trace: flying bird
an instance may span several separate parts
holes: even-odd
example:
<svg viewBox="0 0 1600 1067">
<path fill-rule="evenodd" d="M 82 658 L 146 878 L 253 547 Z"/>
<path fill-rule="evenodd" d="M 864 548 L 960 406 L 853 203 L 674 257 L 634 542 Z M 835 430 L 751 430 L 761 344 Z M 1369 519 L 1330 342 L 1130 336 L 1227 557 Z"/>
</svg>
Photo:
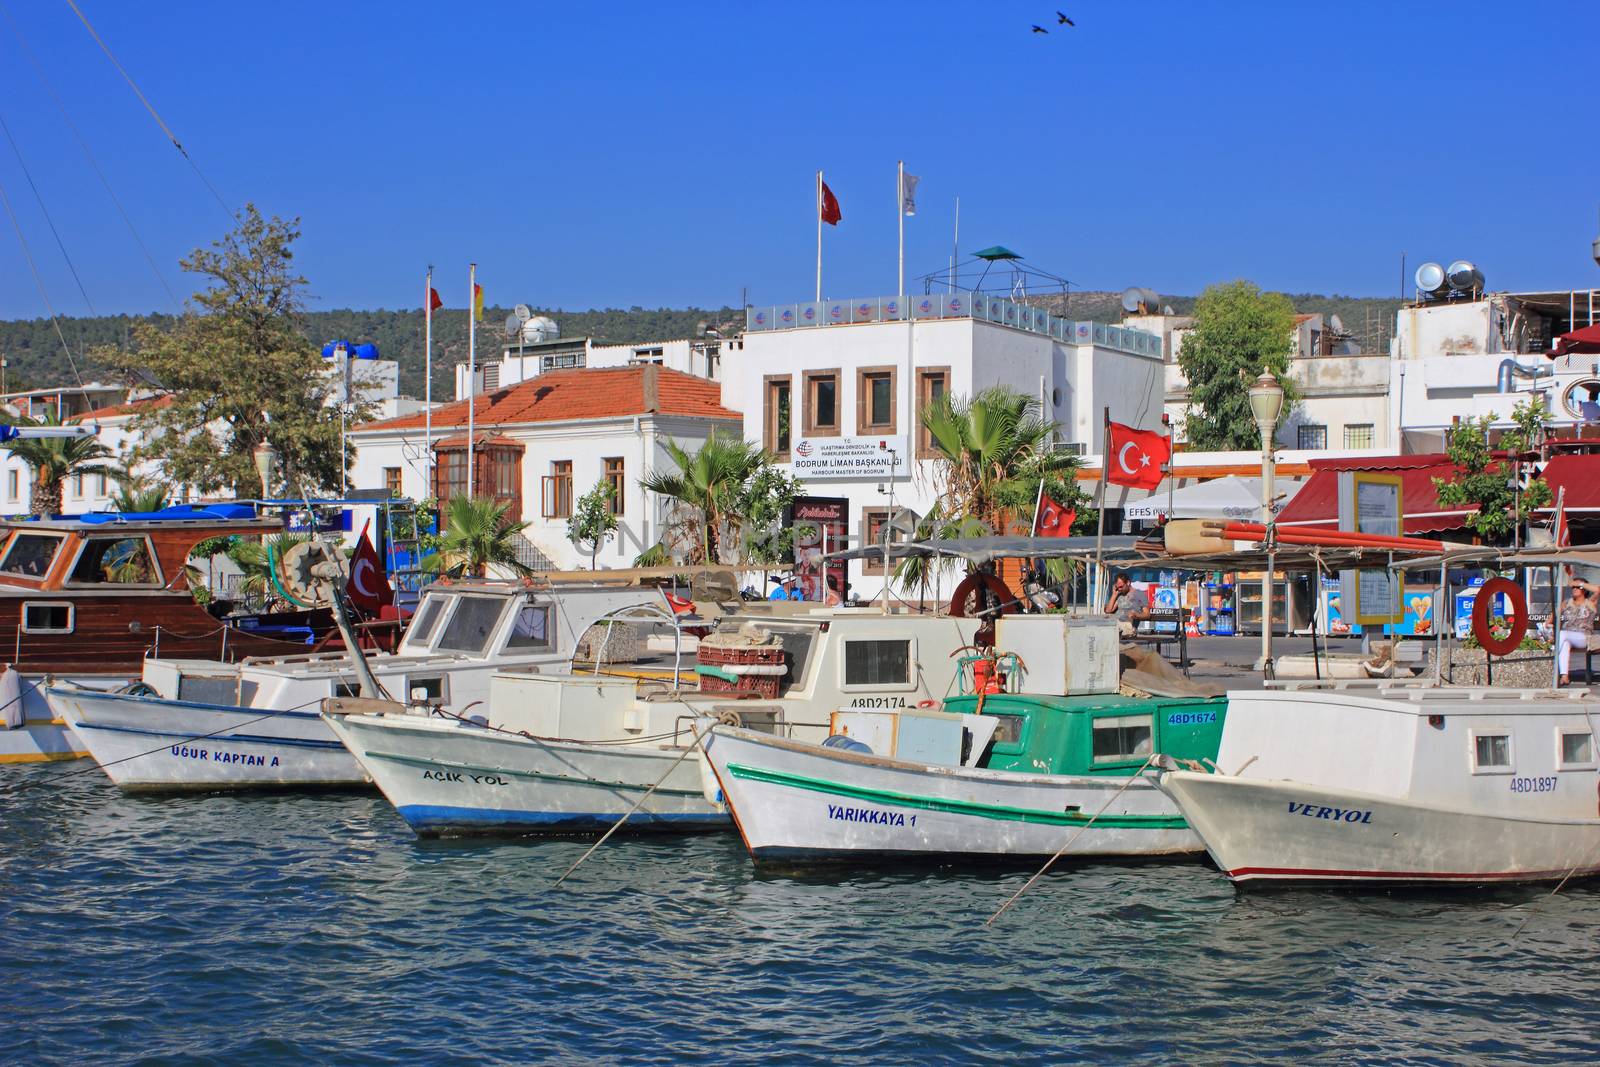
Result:
<svg viewBox="0 0 1600 1067">
<path fill-rule="evenodd" d="M 1075 23 L 1063 13 L 1059 11 L 1056 12 L 1058 19 L 1058 24 L 1064 24 L 1070 27 L 1075 27 Z"/>
<path fill-rule="evenodd" d="M 1033 33 L 1042 34 L 1047 34 L 1049 31 L 1038 25 L 1034 24 L 1031 27 Z"/>
</svg>

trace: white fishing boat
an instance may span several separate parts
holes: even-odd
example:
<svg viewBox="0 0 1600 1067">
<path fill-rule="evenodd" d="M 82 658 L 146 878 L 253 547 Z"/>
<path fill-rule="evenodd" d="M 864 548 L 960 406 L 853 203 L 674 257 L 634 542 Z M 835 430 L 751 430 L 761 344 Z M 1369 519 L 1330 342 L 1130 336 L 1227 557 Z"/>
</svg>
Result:
<svg viewBox="0 0 1600 1067">
<path fill-rule="evenodd" d="M 1236 883 L 1414 884 L 1539 882 L 1600 873 L 1600 831 L 1594 714 L 1600 702 L 1594 691 L 1351 685 L 1332 688 L 1298 685 L 1262 692 L 1232 692 L 1218 759 L 1219 774 L 1195 769 L 1170 769 L 1159 778 L 1222 871 Z"/>
<path fill-rule="evenodd" d="M 942 711 L 840 712 L 833 715 L 833 732 L 822 744 L 802 743 L 718 724 L 705 742 L 706 757 L 746 844 L 755 860 L 877 862 L 885 859 L 989 860 L 1052 855 L 1146 857 L 1197 853 L 1203 846 L 1145 770 L 1153 752 L 1171 752 L 1195 758 L 1215 756 L 1226 708 L 1223 698 L 1209 696 L 1151 654 L 1129 648 L 1142 669 L 1120 678 L 1118 633 L 1112 619 L 1047 616 L 1007 616 L 996 623 L 997 661 L 1013 646 L 1026 649 L 1028 670 L 1013 672 L 1012 691 L 945 700 Z M 1166 690 L 1167 697 L 1119 693 L 1121 681 L 1143 692 Z"/>
<path fill-rule="evenodd" d="M 777 736 L 820 740 L 829 732 L 828 711 L 841 707 L 894 709 L 936 704 L 953 690 L 962 651 L 971 645 L 979 621 L 919 614 L 885 614 L 875 609 L 823 608 L 797 615 L 735 614 L 700 641 L 697 669 L 703 688 L 696 690 L 632 679 L 503 670 L 494 677 L 481 724 L 448 720 L 427 709 L 394 704 L 381 713 L 366 701 L 333 702 L 326 717 L 334 731 L 414 830 L 421 834 L 583 832 L 607 828 L 627 815 L 629 829 L 704 829 L 730 826 L 725 804 L 707 791 L 696 747 L 697 724 L 713 718 Z"/>
<path fill-rule="evenodd" d="M 319 705 L 327 697 L 360 693 L 358 665 L 346 652 L 319 654 L 249 659 L 237 665 L 153 658 L 145 662 L 142 685 L 131 692 L 101 692 L 68 685 L 51 686 L 46 693 L 51 709 L 72 727 L 112 780 L 125 790 L 183 790 L 358 785 L 369 779 L 319 715 Z M 428 708 L 456 715 L 480 715 L 492 674 L 507 667 L 566 669 L 582 635 L 594 621 L 635 605 L 660 602 L 656 591 L 598 582 L 528 583 L 513 581 L 471 580 L 427 586 L 398 651 L 366 656 L 373 677 L 387 694 L 412 698 Z"/>
</svg>

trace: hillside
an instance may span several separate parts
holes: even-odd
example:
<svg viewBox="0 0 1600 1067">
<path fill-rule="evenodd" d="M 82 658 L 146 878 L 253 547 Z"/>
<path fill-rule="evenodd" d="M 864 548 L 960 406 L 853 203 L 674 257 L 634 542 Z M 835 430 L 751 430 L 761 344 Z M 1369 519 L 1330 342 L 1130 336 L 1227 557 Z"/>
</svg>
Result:
<svg viewBox="0 0 1600 1067">
<path fill-rule="evenodd" d="M 400 362 L 402 392 L 419 397 L 423 394 L 423 317 L 420 310 L 360 310 L 338 309 L 305 314 L 305 335 L 316 344 L 337 338 L 376 343 L 384 357 Z M 591 336 L 617 344 L 688 337 L 701 322 L 742 327 L 743 315 L 737 308 L 634 309 L 536 310 L 557 320 L 565 337 Z M 7 386 L 11 389 L 73 382 L 73 378 L 48 319 L 0 321 L 0 355 L 8 359 Z M 1337 314 L 1365 351 L 1386 353 L 1399 301 L 1391 298 L 1288 294 L 1298 311 Z M 138 317 L 106 316 L 62 319 L 62 327 L 86 381 L 108 372 L 84 359 L 82 352 L 99 345 L 126 346 Z M 443 310 L 434 317 L 434 388 L 437 396 L 453 396 L 451 366 L 467 358 L 467 324 L 462 311 Z M 1072 318 L 1112 323 L 1121 320 L 1120 293 L 1083 291 L 1071 293 L 1065 311 Z M 477 343 L 480 357 L 497 354 L 508 308 L 487 308 Z M 1193 310 L 1194 296 L 1164 296 L 1162 300 L 1180 314 Z M 171 315 L 146 316 L 157 324 L 171 323 Z"/>
</svg>

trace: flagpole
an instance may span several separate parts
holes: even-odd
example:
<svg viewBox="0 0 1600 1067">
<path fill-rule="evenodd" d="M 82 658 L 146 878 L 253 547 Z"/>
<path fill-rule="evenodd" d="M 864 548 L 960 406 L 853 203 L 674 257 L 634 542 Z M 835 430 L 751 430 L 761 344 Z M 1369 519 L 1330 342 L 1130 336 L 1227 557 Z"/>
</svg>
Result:
<svg viewBox="0 0 1600 1067">
<path fill-rule="evenodd" d="M 822 266 L 822 245 L 823 171 L 819 169 L 816 173 L 816 184 L 815 197 L 817 238 L 816 251 L 816 301 L 821 302 Z"/>
<path fill-rule="evenodd" d="M 1036 504 L 1031 529 L 1030 536 L 1037 536 L 1038 532 L 1038 523 L 1039 511 L 1042 504 L 1042 497 L 1045 480 L 1043 476 L 1041 476 L 1036 498 Z"/>
<path fill-rule="evenodd" d="M 1170 414 L 1163 412 L 1162 417 L 1162 423 L 1168 430 L 1168 456 L 1166 466 L 1169 494 L 1168 506 L 1166 514 L 1169 523 L 1175 518 L 1174 507 L 1175 474 L 1174 470 L 1175 450 L 1173 445 Z"/>
<path fill-rule="evenodd" d="M 955 292 L 956 264 L 959 253 L 959 195 L 955 199 L 955 217 L 952 250 L 948 291 Z"/>
<path fill-rule="evenodd" d="M 904 182 L 904 161 L 900 160 L 897 167 L 897 210 L 899 241 L 899 261 L 897 294 L 903 302 L 905 295 L 904 270 L 904 219 L 905 215 Z"/>
<path fill-rule="evenodd" d="M 1106 483 L 1109 461 L 1110 433 L 1109 405 L 1103 411 L 1101 478 L 1097 494 L 1097 526 L 1095 556 L 1094 580 L 1091 592 L 1091 611 L 1099 611 L 1102 603 L 1100 596 L 1100 586 L 1102 582 L 1104 521 Z"/>
<path fill-rule="evenodd" d="M 468 315 L 469 319 L 469 344 L 468 385 L 469 393 L 467 439 L 467 494 L 469 498 L 476 495 L 475 470 L 475 449 L 474 445 L 476 384 L 475 367 L 475 326 L 477 310 L 477 289 L 475 279 L 476 264 L 472 262 L 469 266 Z"/>
<path fill-rule="evenodd" d="M 419 500 L 433 495 L 433 455 L 431 449 L 432 404 L 431 397 L 431 363 L 432 353 L 431 336 L 432 298 L 433 294 L 432 279 L 432 268 L 430 263 L 427 271 L 424 296 L 425 322 L 425 425 L 424 486 Z"/>
</svg>

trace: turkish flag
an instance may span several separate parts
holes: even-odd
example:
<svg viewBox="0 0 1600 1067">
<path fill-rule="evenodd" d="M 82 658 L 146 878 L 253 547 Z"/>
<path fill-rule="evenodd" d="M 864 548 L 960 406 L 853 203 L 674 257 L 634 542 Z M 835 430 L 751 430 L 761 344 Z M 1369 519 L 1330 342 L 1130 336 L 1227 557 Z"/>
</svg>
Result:
<svg viewBox="0 0 1600 1067">
<path fill-rule="evenodd" d="M 368 535 L 369 524 L 363 530 L 360 539 L 350 563 L 350 576 L 347 586 L 347 594 L 352 604 L 370 616 L 376 616 L 383 606 L 393 603 L 394 597 L 375 547 Z"/>
<path fill-rule="evenodd" d="M 1141 431 L 1113 422 L 1109 424 L 1105 453 L 1106 480 L 1113 484 L 1154 490 L 1163 479 L 1163 466 L 1170 460 L 1171 450 L 1170 438 L 1153 431 Z"/>
<path fill-rule="evenodd" d="M 1076 518 L 1076 511 L 1063 506 L 1047 495 L 1041 495 L 1034 525 L 1034 536 L 1047 537 L 1067 537 Z"/>
<path fill-rule="evenodd" d="M 436 310 L 442 307 L 443 303 L 436 290 L 430 287 L 429 292 L 429 311 Z"/>
<path fill-rule="evenodd" d="M 825 182 L 821 182 L 821 202 L 819 206 L 821 221 L 835 226 L 841 221 L 842 217 L 840 206 L 834 194 Z"/>
</svg>

